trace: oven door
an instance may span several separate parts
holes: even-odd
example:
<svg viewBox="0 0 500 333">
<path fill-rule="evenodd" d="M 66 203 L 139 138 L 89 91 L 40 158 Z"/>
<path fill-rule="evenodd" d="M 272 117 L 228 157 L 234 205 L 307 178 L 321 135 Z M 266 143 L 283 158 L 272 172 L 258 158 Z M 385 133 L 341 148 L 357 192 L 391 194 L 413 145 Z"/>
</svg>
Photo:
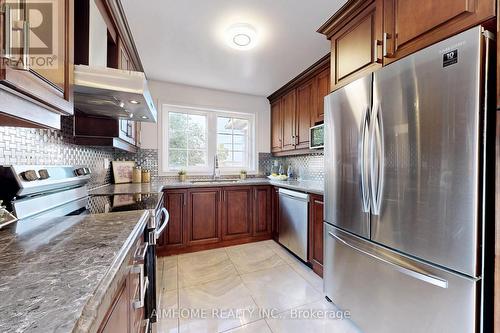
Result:
<svg viewBox="0 0 500 333">
<path fill-rule="evenodd" d="M 146 270 L 150 283 L 150 287 L 146 296 L 147 301 L 146 308 L 146 317 L 151 324 L 149 332 L 156 332 L 157 313 L 162 310 L 157 308 L 157 304 L 159 303 L 160 281 L 157 280 L 157 258 L 156 249 L 157 241 L 165 230 L 169 220 L 169 214 L 163 204 L 163 197 L 162 197 L 153 215 L 152 215 L 147 236 L 151 245 L 148 252 L 146 263 Z"/>
</svg>

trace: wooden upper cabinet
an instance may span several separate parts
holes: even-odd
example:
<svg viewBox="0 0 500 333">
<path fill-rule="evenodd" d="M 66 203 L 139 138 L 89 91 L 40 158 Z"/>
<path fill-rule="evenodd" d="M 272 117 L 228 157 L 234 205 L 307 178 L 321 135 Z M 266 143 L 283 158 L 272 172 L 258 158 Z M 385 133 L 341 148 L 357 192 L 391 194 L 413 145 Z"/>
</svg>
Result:
<svg viewBox="0 0 500 333">
<path fill-rule="evenodd" d="M 282 119 L 281 104 L 281 100 L 279 99 L 271 104 L 271 151 L 274 152 L 281 151 L 282 147 L 282 140 L 283 136 L 282 127 Z"/>
<path fill-rule="evenodd" d="M 222 219 L 223 217 L 222 226 L 222 239 L 226 240 L 251 236 L 252 232 L 252 187 L 235 187 L 233 188 L 224 188 L 222 191 Z"/>
<path fill-rule="evenodd" d="M 324 121 L 324 99 L 330 92 L 330 68 L 327 68 L 318 74 L 316 78 L 316 95 L 317 99 L 314 117 L 314 124 L 319 123 Z"/>
<path fill-rule="evenodd" d="M 221 192 L 219 188 L 208 188 L 206 189 L 194 189 L 188 191 L 188 227 L 187 225 L 188 234 L 187 245 L 193 245 L 206 244 L 219 242 L 221 239 L 220 212 L 221 214 Z"/>
<path fill-rule="evenodd" d="M 364 1 L 350 15 L 348 22 L 331 36 L 331 89 L 334 90 L 364 75 L 381 67 L 380 52 L 380 47 L 382 39 L 382 11 L 376 6 L 380 0 L 374 1 Z"/>
<path fill-rule="evenodd" d="M 479 24 L 488 23 L 495 17 L 495 1 L 489 0 L 350 0 L 324 24 L 318 31 L 331 40 L 331 92 L 352 81 L 370 72 L 408 55 Z"/>
<path fill-rule="evenodd" d="M 295 140 L 296 149 L 309 148 L 309 132 L 310 128 L 314 123 L 312 119 L 315 113 L 316 103 L 316 92 L 315 79 L 312 79 L 297 87 L 296 125 Z"/>
<path fill-rule="evenodd" d="M 36 103 L 36 107 L 41 106 L 58 114 L 67 115 L 73 115 L 73 97 L 72 93 L 73 71 L 73 30 L 74 0 L 51 0 L 40 3 L 28 2 L 24 0 L 11 1 L 0 0 L 0 7 L 2 11 L 0 42 L 1 46 L 0 79 L 0 85 L 5 86 L 7 90 L 14 91 L 17 96 Z M 34 105 L 30 113 L 27 108 L 17 103 L 9 108 L 23 107 L 20 113 L 15 110 L 4 110 L 7 114 L 13 114 L 19 119 L 32 119 L 35 124 L 37 116 L 30 115 L 36 110 Z M 36 14 L 42 12 L 53 15 L 44 18 L 39 23 Z M 55 125 L 47 123 L 47 127 L 59 128 L 60 124 Z M 4 100 L 2 104 L 8 105 L 9 101 Z M 45 123 L 42 119 L 40 123 L 43 127 Z M 5 17 L 10 17 L 8 23 Z"/>
<path fill-rule="evenodd" d="M 295 114 L 296 116 L 296 92 L 297 91 L 293 90 L 281 98 L 281 110 L 283 119 L 282 123 L 283 139 L 282 150 L 291 150 L 295 149 L 296 141 L 295 142 L 296 133 L 295 129 L 296 123 Z"/>
<path fill-rule="evenodd" d="M 439 1 L 405 0 L 384 0 L 383 6 L 384 10 L 384 41 L 386 45 L 385 63 L 389 63 L 416 51 L 489 19 L 495 16 L 495 3 L 491 0 L 443 0 Z"/>
</svg>

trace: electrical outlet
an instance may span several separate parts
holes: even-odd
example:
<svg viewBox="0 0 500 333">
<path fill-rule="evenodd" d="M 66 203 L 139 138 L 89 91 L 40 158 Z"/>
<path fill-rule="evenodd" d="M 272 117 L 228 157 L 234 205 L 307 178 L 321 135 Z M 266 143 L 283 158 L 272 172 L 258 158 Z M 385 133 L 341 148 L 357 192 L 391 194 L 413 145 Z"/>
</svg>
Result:
<svg viewBox="0 0 500 333">
<path fill-rule="evenodd" d="M 104 168 L 105 170 L 109 169 L 109 166 L 110 162 L 108 158 L 105 158 L 104 161 Z"/>
</svg>

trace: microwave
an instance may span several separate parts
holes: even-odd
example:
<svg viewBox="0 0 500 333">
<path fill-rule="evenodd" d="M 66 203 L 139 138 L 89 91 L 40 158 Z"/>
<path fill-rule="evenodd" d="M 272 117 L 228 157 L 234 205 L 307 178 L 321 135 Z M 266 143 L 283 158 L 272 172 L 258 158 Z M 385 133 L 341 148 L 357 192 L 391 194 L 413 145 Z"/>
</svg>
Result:
<svg viewBox="0 0 500 333">
<path fill-rule="evenodd" d="M 320 149 L 324 148 L 324 124 L 321 124 L 310 128 L 310 149 Z"/>
</svg>

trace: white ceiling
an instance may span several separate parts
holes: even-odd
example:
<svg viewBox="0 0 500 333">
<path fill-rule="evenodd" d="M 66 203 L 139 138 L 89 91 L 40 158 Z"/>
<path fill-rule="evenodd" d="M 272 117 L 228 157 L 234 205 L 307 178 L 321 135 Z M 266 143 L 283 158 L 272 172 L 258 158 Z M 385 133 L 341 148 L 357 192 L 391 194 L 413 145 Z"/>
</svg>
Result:
<svg viewBox="0 0 500 333">
<path fill-rule="evenodd" d="M 347 1 L 345 0 L 151 0 L 147 1 L 121 0 L 148 78 L 151 79 L 262 96 L 268 96 L 302 71 L 329 52 L 329 43 L 327 39 L 315 31 Z M 257 46 L 251 50 L 241 51 L 233 49 L 226 45 L 224 39 L 224 31 L 234 23 L 247 23 L 253 25 L 258 32 L 259 38 Z"/>
</svg>

